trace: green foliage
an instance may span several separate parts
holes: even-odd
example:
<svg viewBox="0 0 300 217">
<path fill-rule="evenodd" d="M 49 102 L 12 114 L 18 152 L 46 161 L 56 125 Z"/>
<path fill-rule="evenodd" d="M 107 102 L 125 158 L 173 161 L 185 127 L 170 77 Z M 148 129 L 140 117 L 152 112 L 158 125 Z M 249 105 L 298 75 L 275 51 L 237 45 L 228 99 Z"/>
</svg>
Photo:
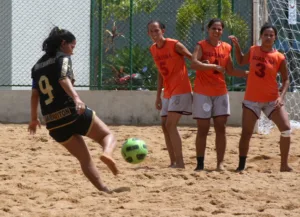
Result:
<svg viewBox="0 0 300 217">
<path fill-rule="evenodd" d="M 177 12 L 176 23 L 176 31 L 180 39 L 186 39 L 190 32 L 192 26 L 196 24 L 200 24 L 203 32 L 205 29 L 205 22 L 209 19 L 218 17 L 218 0 L 185 0 Z M 226 27 L 234 34 L 238 37 L 242 48 L 246 43 L 250 34 L 248 25 L 247 25 L 246 21 L 236 14 L 232 13 L 232 6 L 230 0 L 222 0 L 221 11 L 221 18 L 224 22 Z"/>
<path fill-rule="evenodd" d="M 242 48 L 244 48 L 250 35 L 250 30 L 248 25 L 245 20 L 242 19 L 239 15 L 235 14 L 231 14 L 231 15 L 226 21 L 225 19 L 225 24 L 231 31 L 239 40 L 239 42 Z"/>
<path fill-rule="evenodd" d="M 108 20 L 113 17 L 114 20 L 122 21 L 127 19 L 130 15 L 130 0 L 103 0 L 98 0 L 98 4 L 101 1 L 102 1 L 103 8 L 102 10 L 103 14 L 102 14 L 104 22 Z M 133 3 L 133 13 L 136 14 L 144 12 L 146 13 L 150 13 L 156 9 L 157 5 L 159 5 L 162 0 L 134 0 Z"/>
<path fill-rule="evenodd" d="M 120 23 L 120 21 L 126 21 L 130 18 L 131 0 L 97 0 L 98 4 L 102 3 L 101 13 L 101 18 L 103 22 L 104 29 L 104 40 L 105 52 L 109 52 L 111 54 L 104 57 L 105 63 L 102 67 L 102 79 L 104 88 L 109 89 L 109 88 L 118 89 L 129 89 L 127 83 L 121 84 L 117 82 L 120 76 L 130 75 L 130 49 L 126 47 L 118 50 L 115 49 L 115 42 L 121 38 L 119 37 L 128 38 L 128 36 L 118 31 L 116 23 Z M 139 46 L 134 46 L 132 52 L 133 66 L 133 70 L 132 74 L 139 73 L 140 80 L 133 79 L 132 84 L 141 87 L 145 87 L 149 89 L 156 89 L 157 71 L 148 48 L 143 48 Z M 154 11 L 163 0 L 133 0 L 132 9 L 133 15 L 144 13 L 148 14 Z M 148 69 L 144 72 L 141 71 L 146 68 Z M 99 13 L 94 15 L 100 17 Z M 107 27 L 112 23 L 112 27 Z"/>
<path fill-rule="evenodd" d="M 149 48 L 144 48 L 139 45 L 134 45 L 132 51 L 132 57 L 133 65 L 132 63 L 133 70 L 132 74 L 139 74 L 139 80 L 134 82 L 133 81 L 133 85 L 138 85 L 138 87 L 144 87 L 150 89 L 156 89 L 157 75 L 157 69 L 150 53 Z M 122 76 L 130 74 L 130 47 L 126 47 L 115 51 L 115 54 L 113 54 L 106 56 L 106 62 L 102 71 L 103 73 L 103 84 L 106 86 L 117 85 L 116 78 L 121 75 Z M 142 70 L 147 68 L 147 70 L 144 70 L 145 72 Z"/>
</svg>

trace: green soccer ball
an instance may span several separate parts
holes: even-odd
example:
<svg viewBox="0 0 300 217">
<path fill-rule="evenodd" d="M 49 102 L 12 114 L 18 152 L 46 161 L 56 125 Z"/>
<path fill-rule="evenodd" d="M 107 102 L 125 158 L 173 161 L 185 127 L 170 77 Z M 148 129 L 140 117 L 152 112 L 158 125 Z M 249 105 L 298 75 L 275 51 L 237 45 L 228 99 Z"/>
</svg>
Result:
<svg viewBox="0 0 300 217">
<path fill-rule="evenodd" d="M 148 153 L 148 150 L 146 145 L 144 141 L 136 138 L 128 138 L 122 146 L 121 153 L 123 157 L 128 163 L 135 164 L 142 162 L 146 157 Z"/>
</svg>

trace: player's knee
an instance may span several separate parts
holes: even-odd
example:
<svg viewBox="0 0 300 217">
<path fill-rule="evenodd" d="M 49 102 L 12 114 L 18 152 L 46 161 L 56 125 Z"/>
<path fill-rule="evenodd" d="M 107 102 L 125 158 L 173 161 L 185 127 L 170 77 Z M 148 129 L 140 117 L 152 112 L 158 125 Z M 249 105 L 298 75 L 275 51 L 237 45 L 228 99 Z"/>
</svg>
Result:
<svg viewBox="0 0 300 217">
<path fill-rule="evenodd" d="M 207 136 L 209 132 L 209 127 L 207 128 L 198 128 L 197 133 L 198 136 L 201 137 L 207 137 Z"/>
<path fill-rule="evenodd" d="M 171 131 L 175 129 L 176 129 L 177 126 L 176 123 L 169 121 L 167 121 L 165 126 L 166 126 L 167 131 Z"/>
<path fill-rule="evenodd" d="M 164 131 L 166 130 L 166 122 L 161 122 L 161 126 Z"/>
<path fill-rule="evenodd" d="M 161 126 L 165 126 L 167 121 L 167 117 L 162 116 L 161 119 Z"/>
<path fill-rule="evenodd" d="M 91 157 L 89 153 L 88 154 L 82 155 L 78 157 L 77 158 L 82 168 L 82 169 L 88 167 L 90 167 L 93 162 Z"/>
<path fill-rule="evenodd" d="M 226 125 L 218 125 L 213 128 L 215 128 L 215 132 L 218 134 L 225 134 L 226 130 Z"/>
<path fill-rule="evenodd" d="M 245 138 L 250 139 L 252 137 L 253 133 L 253 131 L 245 129 L 243 129 L 242 132 L 242 137 Z"/>
<path fill-rule="evenodd" d="M 291 130 L 290 129 L 288 130 L 281 131 L 281 137 L 290 137 L 291 135 Z"/>
</svg>

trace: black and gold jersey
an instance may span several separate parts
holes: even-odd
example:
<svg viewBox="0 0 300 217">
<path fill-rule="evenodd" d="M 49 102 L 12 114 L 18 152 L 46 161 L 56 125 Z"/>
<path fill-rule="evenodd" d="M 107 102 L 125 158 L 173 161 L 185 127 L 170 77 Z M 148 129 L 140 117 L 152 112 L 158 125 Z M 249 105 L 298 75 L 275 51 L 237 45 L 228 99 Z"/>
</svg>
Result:
<svg viewBox="0 0 300 217">
<path fill-rule="evenodd" d="M 40 103 L 41 109 L 46 125 L 47 129 L 51 130 L 57 128 L 70 124 L 76 120 L 79 116 L 76 111 L 75 104 L 73 100 L 64 90 L 61 86 L 59 81 L 67 77 L 74 83 L 74 77 L 71 60 L 70 56 L 60 52 L 59 51 L 55 57 L 50 57 L 46 54 L 42 57 L 37 62 L 32 69 L 32 75 L 33 83 L 32 87 L 38 90 L 40 98 Z"/>
</svg>

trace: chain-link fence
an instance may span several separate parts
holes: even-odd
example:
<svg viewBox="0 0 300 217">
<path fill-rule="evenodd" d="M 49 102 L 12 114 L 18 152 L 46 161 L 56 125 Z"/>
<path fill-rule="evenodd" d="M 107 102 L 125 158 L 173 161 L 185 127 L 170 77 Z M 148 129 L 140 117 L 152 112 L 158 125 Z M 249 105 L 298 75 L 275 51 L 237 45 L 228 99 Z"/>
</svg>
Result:
<svg viewBox="0 0 300 217">
<path fill-rule="evenodd" d="M 51 1 L 41 0 L 26 1 L 22 0 L 0 1 L 1 45 L 2 56 L 0 60 L 0 86 L 31 86 L 30 70 L 33 65 L 42 54 L 41 45 L 54 25 L 68 29 L 76 36 L 77 44 L 74 57 L 72 57 L 76 79 L 76 86 L 91 89 L 145 90 L 156 90 L 157 70 L 148 49 L 152 43 L 147 33 L 147 23 L 151 20 L 159 20 L 166 25 L 166 37 L 178 39 L 192 52 L 196 43 L 206 37 L 206 25 L 211 18 L 219 17 L 225 21 L 225 31 L 223 35 L 223 40 L 228 42 L 227 36 L 233 33 L 239 37 L 243 47 L 249 47 L 252 43 L 252 0 L 127 0 L 55 0 Z M 246 80 L 228 77 L 227 82 L 229 90 L 243 90 Z M 188 70 L 192 82 L 195 76 L 195 70 Z"/>
<path fill-rule="evenodd" d="M 159 20 L 166 25 L 165 37 L 174 38 L 179 40 L 192 52 L 196 43 L 206 37 L 206 25 L 211 18 L 220 17 L 225 21 L 226 30 L 223 36 L 223 40 L 228 41 L 227 36 L 232 33 L 238 35 L 244 47 L 252 45 L 252 0 L 244 0 L 243 2 L 231 0 L 160 0 L 128 0 L 118 1 L 98 0 L 94 2 L 95 25 L 93 37 L 100 38 L 100 40 L 96 40 L 93 58 L 94 62 L 92 68 L 94 80 L 94 85 L 98 84 L 99 89 L 156 89 L 157 71 L 149 51 L 151 41 L 147 34 L 147 23 L 151 20 Z M 227 81 L 230 90 L 243 90 L 245 84 L 245 80 L 228 77 Z M 190 79 L 193 81 L 195 75 L 195 71 L 189 70 Z"/>
</svg>

